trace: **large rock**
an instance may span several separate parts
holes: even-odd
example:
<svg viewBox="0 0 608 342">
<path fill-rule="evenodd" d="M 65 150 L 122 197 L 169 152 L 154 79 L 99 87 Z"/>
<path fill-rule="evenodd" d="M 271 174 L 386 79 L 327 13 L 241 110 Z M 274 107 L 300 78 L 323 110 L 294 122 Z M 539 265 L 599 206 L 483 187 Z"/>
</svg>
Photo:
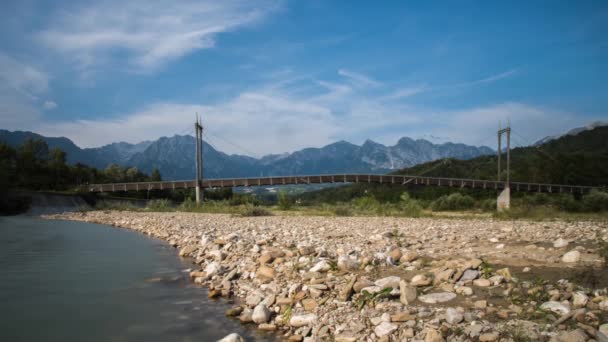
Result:
<svg viewBox="0 0 608 342">
<path fill-rule="evenodd" d="M 331 266 L 328 261 L 325 260 L 321 260 L 308 271 L 313 272 L 326 272 L 330 270 L 331 268 Z"/>
<path fill-rule="evenodd" d="M 219 340 L 216 342 L 242 342 L 244 341 L 242 337 L 236 333 L 232 333 Z"/>
<path fill-rule="evenodd" d="M 452 325 L 460 323 L 464 318 L 463 314 L 461 313 L 457 310 L 453 308 L 449 308 L 446 310 L 445 317 L 447 322 Z"/>
<path fill-rule="evenodd" d="M 382 289 L 390 288 L 393 289 L 398 289 L 401 278 L 396 276 L 391 276 L 376 280 L 375 285 L 380 287 Z"/>
<path fill-rule="evenodd" d="M 400 298 L 401 303 L 408 305 L 412 304 L 416 299 L 417 297 L 417 292 L 416 288 L 407 284 L 407 282 L 403 280 L 399 282 Z"/>
<path fill-rule="evenodd" d="M 549 301 L 544 303 L 540 306 L 540 309 L 545 310 L 551 311 L 558 314 L 563 315 L 568 314 L 570 311 L 570 306 L 563 303 L 555 301 Z"/>
<path fill-rule="evenodd" d="M 382 322 L 382 323 L 375 327 L 374 332 L 378 337 L 382 337 L 390 334 L 394 331 L 398 329 L 398 326 L 394 324 L 387 322 Z"/>
<path fill-rule="evenodd" d="M 258 304 L 253 311 L 252 316 L 252 320 L 257 324 L 266 323 L 269 321 L 270 317 L 270 312 L 266 305 L 262 304 Z"/>
<path fill-rule="evenodd" d="M 431 284 L 431 279 L 427 276 L 423 274 L 418 274 L 413 277 L 410 283 L 412 286 L 416 286 L 418 287 L 423 286 L 427 286 Z"/>
<path fill-rule="evenodd" d="M 219 263 L 215 262 L 212 262 L 205 267 L 204 271 L 206 275 L 207 278 L 210 278 L 217 274 L 221 271 L 221 267 Z"/>
<path fill-rule="evenodd" d="M 460 278 L 459 281 L 463 282 L 470 281 L 477 279 L 479 277 L 480 273 L 478 270 L 467 269 Z"/>
<path fill-rule="evenodd" d="M 586 306 L 589 300 L 589 297 L 583 292 L 575 292 L 573 295 L 572 299 L 572 303 L 573 307 L 578 308 L 580 308 Z"/>
<path fill-rule="evenodd" d="M 559 238 L 553 242 L 554 249 L 555 248 L 561 248 L 566 247 L 569 243 L 568 241 L 562 238 Z"/>
<path fill-rule="evenodd" d="M 449 292 L 440 292 L 438 293 L 433 293 L 420 296 L 418 298 L 419 301 L 429 304 L 433 304 L 447 302 L 456 298 L 456 294 Z"/>
<path fill-rule="evenodd" d="M 573 250 L 566 253 L 562 256 L 562 261 L 566 263 L 575 263 L 580 261 L 581 256 L 580 252 L 576 250 Z"/>
<path fill-rule="evenodd" d="M 313 314 L 306 314 L 304 315 L 300 315 L 292 316 L 289 322 L 289 324 L 293 327 L 300 327 L 312 325 L 317 321 L 317 315 Z"/>
</svg>

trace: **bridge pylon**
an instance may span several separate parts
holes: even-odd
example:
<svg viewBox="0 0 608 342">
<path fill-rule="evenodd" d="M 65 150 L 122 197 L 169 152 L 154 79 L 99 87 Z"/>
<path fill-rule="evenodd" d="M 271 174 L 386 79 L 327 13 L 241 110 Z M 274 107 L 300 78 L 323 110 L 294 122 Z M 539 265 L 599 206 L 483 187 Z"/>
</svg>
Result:
<svg viewBox="0 0 608 342">
<path fill-rule="evenodd" d="M 497 134 L 498 138 L 497 163 L 497 181 L 500 182 L 501 180 L 501 156 L 502 152 L 501 147 L 501 139 L 503 134 L 506 134 L 507 146 L 507 171 L 506 180 L 503 191 L 500 194 L 497 199 L 497 211 L 502 211 L 510 209 L 510 139 L 511 129 L 509 124 L 506 128 L 500 129 L 500 126 Z"/>
<path fill-rule="evenodd" d="M 203 171 L 203 142 L 202 138 L 203 134 L 203 128 L 197 113 L 196 120 L 194 125 L 196 134 L 195 162 L 196 166 L 196 184 L 195 188 L 196 196 L 196 202 L 197 206 L 200 205 L 203 195 L 202 191 Z"/>
</svg>

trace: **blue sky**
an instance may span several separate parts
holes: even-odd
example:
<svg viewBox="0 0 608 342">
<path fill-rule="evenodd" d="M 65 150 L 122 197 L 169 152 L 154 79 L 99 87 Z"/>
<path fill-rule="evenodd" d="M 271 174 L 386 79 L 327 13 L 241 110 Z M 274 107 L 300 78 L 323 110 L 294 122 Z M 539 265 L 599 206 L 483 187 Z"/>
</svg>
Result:
<svg viewBox="0 0 608 342">
<path fill-rule="evenodd" d="M 196 112 L 202 116 L 210 142 L 226 152 L 259 155 L 284 152 L 344 140 L 359 144 L 368 139 L 392 145 L 402 136 L 427 139 L 437 143 L 449 141 L 495 146 L 495 131 L 500 122 L 511 121 L 517 144 L 528 144 L 542 137 L 608 117 L 608 4 L 604 1 L 559 2 L 515 1 L 498 4 L 485 1 L 405 2 L 240 0 L 226 1 L 3 1 L 0 5 L 0 128 L 30 130 L 53 136 L 67 136 L 84 148 L 119 141 L 135 142 L 189 132 Z"/>
</svg>

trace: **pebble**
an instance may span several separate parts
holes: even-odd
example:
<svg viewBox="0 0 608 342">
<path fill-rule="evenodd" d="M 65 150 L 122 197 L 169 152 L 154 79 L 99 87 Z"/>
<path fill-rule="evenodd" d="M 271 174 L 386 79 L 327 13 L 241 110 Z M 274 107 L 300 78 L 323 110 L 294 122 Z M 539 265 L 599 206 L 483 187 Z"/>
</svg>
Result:
<svg viewBox="0 0 608 342">
<path fill-rule="evenodd" d="M 270 312 L 266 305 L 262 304 L 258 304 L 253 311 L 252 315 L 251 317 L 253 322 L 259 324 L 263 323 L 267 323 L 270 319 Z"/>
<path fill-rule="evenodd" d="M 562 256 L 562 261 L 566 263 L 575 263 L 580 261 L 581 256 L 580 252 L 576 250 L 573 250 L 566 253 Z"/>
<path fill-rule="evenodd" d="M 447 323 L 452 324 L 452 325 L 460 323 L 464 318 L 463 314 L 461 313 L 456 309 L 452 308 L 448 308 L 445 314 Z"/>
<path fill-rule="evenodd" d="M 293 327 L 301 327 L 311 325 L 316 322 L 317 318 L 318 317 L 314 314 L 307 314 L 303 315 L 300 315 L 292 316 L 289 322 L 289 324 Z"/>
<path fill-rule="evenodd" d="M 378 325 L 374 328 L 374 332 L 378 337 L 382 337 L 390 334 L 394 331 L 398 329 L 398 326 L 394 324 L 387 322 L 383 322 Z"/>
<path fill-rule="evenodd" d="M 242 337 L 238 334 L 236 333 L 232 333 L 219 340 L 216 342 L 242 342 L 244 341 Z"/>
<path fill-rule="evenodd" d="M 438 293 L 434 293 L 423 295 L 418 297 L 418 300 L 425 303 L 430 304 L 440 303 L 447 302 L 456 298 L 456 294 L 449 292 L 442 292 Z"/>
</svg>

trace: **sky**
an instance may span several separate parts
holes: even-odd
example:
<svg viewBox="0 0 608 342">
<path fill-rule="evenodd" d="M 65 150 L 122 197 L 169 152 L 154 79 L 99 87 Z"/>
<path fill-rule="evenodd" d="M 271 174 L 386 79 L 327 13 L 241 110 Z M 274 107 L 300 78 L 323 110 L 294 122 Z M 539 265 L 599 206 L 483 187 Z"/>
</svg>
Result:
<svg viewBox="0 0 608 342">
<path fill-rule="evenodd" d="M 319 147 L 342 139 L 359 145 L 367 139 L 393 145 L 401 137 L 423 138 L 436 143 L 455 142 L 496 147 L 496 130 L 510 121 L 514 145 L 526 145 L 546 136 L 608 118 L 608 2 L 604 1 L 436 1 L 354 1 L 224 0 L 220 1 L 138 0 L 58 1 L 5 0 L 0 3 L 0 129 L 27 130 L 50 136 L 66 136 L 82 147 L 95 147 L 118 141 L 134 143 L 177 134 L 192 134 L 195 115 L 201 115 L 207 141 L 222 151 L 256 156 L 294 151 L 306 147 Z"/>
</svg>

